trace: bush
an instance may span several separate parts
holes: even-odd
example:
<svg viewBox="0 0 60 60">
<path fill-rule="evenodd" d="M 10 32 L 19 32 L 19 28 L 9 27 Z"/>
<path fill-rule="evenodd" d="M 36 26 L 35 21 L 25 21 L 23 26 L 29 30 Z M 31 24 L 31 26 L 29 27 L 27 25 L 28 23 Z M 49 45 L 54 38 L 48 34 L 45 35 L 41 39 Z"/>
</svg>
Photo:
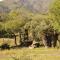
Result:
<svg viewBox="0 0 60 60">
<path fill-rule="evenodd" d="M 3 43 L 1 47 L 1 50 L 8 49 L 10 49 L 10 47 L 7 43 Z"/>
</svg>

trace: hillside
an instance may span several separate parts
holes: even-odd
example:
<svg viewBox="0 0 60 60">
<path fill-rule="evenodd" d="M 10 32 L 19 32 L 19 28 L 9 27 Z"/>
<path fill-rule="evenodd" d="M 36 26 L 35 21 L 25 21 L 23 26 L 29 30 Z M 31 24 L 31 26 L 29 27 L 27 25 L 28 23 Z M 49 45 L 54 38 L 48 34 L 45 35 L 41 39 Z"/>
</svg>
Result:
<svg viewBox="0 0 60 60">
<path fill-rule="evenodd" d="M 33 12 L 41 12 L 39 13 L 44 12 L 48 12 L 49 7 L 48 9 L 48 7 L 51 1 L 52 0 L 4 0 L 4 1 L 0 3 L 1 5 L 0 4 L 1 8 L 0 6 L 0 11 L 8 9 L 12 10 L 10 9 L 12 9 L 24 7 L 25 8 L 28 10 L 32 11 Z"/>
</svg>

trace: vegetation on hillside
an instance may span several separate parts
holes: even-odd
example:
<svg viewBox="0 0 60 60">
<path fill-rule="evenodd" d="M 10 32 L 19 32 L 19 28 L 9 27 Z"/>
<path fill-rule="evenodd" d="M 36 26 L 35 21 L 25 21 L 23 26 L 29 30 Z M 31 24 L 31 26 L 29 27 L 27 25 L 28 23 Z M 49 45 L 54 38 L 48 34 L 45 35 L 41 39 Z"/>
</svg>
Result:
<svg viewBox="0 0 60 60">
<path fill-rule="evenodd" d="M 42 38 L 44 40 L 46 37 L 47 36 L 49 35 L 51 38 L 52 40 L 52 37 L 56 39 L 55 37 L 57 36 L 54 36 L 58 33 L 57 37 L 59 34 L 60 36 L 59 32 L 60 34 L 60 1 L 59 0 L 55 0 L 57 1 L 54 1 L 52 5 L 48 7 L 51 9 L 48 9 L 48 13 L 46 12 L 45 14 L 44 12 L 39 14 L 38 12 L 36 13 L 31 11 L 23 6 L 21 7 L 16 8 L 9 10 L 9 12 L 5 13 L 1 13 L 0 16 L 0 34 L 1 32 L 0 36 L 1 35 L 4 37 L 8 36 L 9 34 L 9 36 L 12 35 L 15 37 L 15 44 L 16 42 L 16 35 L 17 37 L 16 33 L 17 33 L 21 34 L 21 29 L 23 31 L 22 35 L 23 33 L 24 35 L 24 39 L 23 37 L 25 43 L 25 39 L 28 40 L 29 38 L 29 36 L 31 40 L 40 41 Z M 51 40 L 48 44 L 50 43 L 51 45 Z M 30 33 L 32 33 L 31 37 L 30 34 Z M 52 42 L 55 44 L 57 43 Z M 28 31 L 28 33 L 25 32 Z M 26 34 L 27 36 L 28 37 L 25 36 Z M 13 6 L 15 7 L 15 5 Z M 33 40 L 32 38 L 33 36 Z M 44 43 L 46 43 L 45 41 Z M 48 41 L 48 38 L 47 39 Z"/>
</svg>

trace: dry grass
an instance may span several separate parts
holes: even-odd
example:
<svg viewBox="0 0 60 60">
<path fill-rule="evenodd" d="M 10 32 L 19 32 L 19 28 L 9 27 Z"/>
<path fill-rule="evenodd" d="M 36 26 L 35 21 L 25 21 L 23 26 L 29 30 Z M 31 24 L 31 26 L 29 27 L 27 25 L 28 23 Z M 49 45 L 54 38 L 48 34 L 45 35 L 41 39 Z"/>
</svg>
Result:
<svg viewBox="0 0 60 60">
<path fill-rule="evenodd" d="M 54 48 L 46 48 L 40 47 L 42 48 L 35 48 L 31 49 L 27 48 L 19 48 L 7 50 L 6 50 L 1 51 L 0 49 L 0 60 L 60 60 L 60 49 Z M 8 39 L 10 38 L 7 39 L 3 38 L 5 39 L 4 41 L 2 37 L 0 40 L 0 46 L 3 42 L 7 42 L 11 45 L 9 46 L 14 46 L 15 44 L 14 43 L 14 39 Z"/>
<path fill-rule="evenodd" d="M 16 40 L 9 38 L 0 38 L 0 47 L 3 43 L 7 43 L 11 46 L 15 46 L 15 45 L 14 41 Z M 19 39 L 17 37 L 17 43 L 19 46 Z"/>
<path fill-rule="evenodd" d="M 47 49 L 43 48 L 37 48 L 31 49 L 27 48 L 23 48 L 21 49 L 14 49 L 8 50 L 0 51 L 0 59 L 3 60 L 60 60 L 60 49 L 58 50 L 55 48 L 56 49 L 52 48 Z"/>
</svg>

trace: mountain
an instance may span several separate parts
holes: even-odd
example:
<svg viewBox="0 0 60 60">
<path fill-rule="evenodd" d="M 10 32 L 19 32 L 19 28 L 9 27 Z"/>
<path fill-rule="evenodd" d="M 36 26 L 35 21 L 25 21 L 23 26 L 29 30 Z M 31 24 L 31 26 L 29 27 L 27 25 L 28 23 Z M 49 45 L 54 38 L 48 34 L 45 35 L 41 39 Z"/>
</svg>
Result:
<svg viewBox="0 0 60 60">
<path fill-rule="evenodd" d="M 6 5 L 2 2 L 0 2 L 0 13 L 10 12 L 9 11 L 9 7 L 8 6 L 4 6 Z"/>
<path fill-rule="evenodd" d="M 33 12 L 41 12 L 39 13 L 44 12 L 48 12 L 49 8 L 48 8 L 50 3 L 51 3 L 52 0 L 4 0 L 4 1 L 0 3 L 1 5 L 2 3 L 2 7 L 0 4 L 0 11 L 1 9 L 4 10 L 2 9 L 7 10 L 11 10 L 12 9 L 24 7 L 25 8 L 28 10 L 32 11 Z"/>
<path fill-rule="evenodd" d="M 27 8 L 34 12 L 48 12 L 48 8 L 50 3 L 51 3 L 51 0 L 21 0 L 22 4 Z"/>
</svg>

